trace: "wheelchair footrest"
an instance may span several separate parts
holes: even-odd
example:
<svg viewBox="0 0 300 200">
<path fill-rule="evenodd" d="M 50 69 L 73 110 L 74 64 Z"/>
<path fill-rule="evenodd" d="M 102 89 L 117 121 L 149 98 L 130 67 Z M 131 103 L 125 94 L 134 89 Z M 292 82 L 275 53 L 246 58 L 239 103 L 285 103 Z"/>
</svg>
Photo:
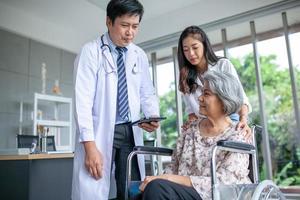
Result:
<svg viewBox="0 0 300 200">
<path fill-rule="evenodd" d="M 213 190 L 214 200 L 218 200 L 229 199 L 235 200 L 240 199 L 247 200 L 251 200 L 253 194 L 258 184 L 240 184 L 230 185 L 216 184 L 213 186 Z"/>
</svg>

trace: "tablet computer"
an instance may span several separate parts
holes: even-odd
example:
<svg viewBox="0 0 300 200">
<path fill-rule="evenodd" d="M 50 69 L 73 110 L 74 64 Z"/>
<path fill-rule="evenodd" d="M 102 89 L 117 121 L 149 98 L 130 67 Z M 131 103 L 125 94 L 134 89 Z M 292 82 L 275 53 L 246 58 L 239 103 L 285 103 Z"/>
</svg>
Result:
<svg viewBox="0 0 300 200">
<path fill-rule="evenodd" d="M 148 118 L 144 117 L 146 118 L 142 118 L 139 120 L 135 121 L 130 124 L 133 126 L 135 126 L 142 123 L 158 122 L 166 119 L 166 117 L 150 117 Z"/>
</svg>

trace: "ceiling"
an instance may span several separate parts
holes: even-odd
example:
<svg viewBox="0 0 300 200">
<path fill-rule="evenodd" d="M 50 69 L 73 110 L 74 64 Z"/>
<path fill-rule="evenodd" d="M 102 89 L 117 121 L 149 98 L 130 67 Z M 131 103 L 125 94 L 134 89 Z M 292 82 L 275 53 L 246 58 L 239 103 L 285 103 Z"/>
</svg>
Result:
<svg viewBox="0 0 300 200">
<path fill-rule="evenodd" d="M 106 31 L 105 21 L 107 0 L 0 0 L 0 27 L 3 29 L 61 48 L 76 53 L 84 43 L 95 38 L 98 35 Z M 140 43 L 181 31 L 185 27 L 189 25 L 199 25 L 204 24 L 252 10 L 281 1 L 282 0 L 199 0 L 140 0 L 144 6 L 145 12 L 141 25 L 139 34 L 134 43 Z"/>
</svg>

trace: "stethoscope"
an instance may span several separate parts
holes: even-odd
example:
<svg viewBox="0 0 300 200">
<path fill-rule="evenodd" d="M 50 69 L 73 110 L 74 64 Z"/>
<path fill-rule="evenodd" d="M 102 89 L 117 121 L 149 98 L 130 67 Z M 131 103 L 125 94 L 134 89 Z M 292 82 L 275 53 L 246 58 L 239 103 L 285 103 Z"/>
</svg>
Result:
<svg viewBox="0 0 300 200">
<path fill-rule="evenodd" d="M 109 45 L 104 43 L 103 36 L 104 38 L 104 33 L 101 37 L 101 42 L 102 44 L 100 48 L 102 49 L 100 50 L 105 50 L 105 48 L 108 48 L 111 54 L 111 49 Z"/>
<path fill-rule="evenodd" d="M 105 43 L 104 44 L 103 36 L 104 38 L 104 33 L 101 37 L 101 41 L 102 45 L 100 47 L 102 51 L 103 51 L 108 48 L 108 49 L 110 52 L 111 54 L 111 49 L 109 45 Z M 132 73 L 136 74 L 137 72 L 138 74 L 138 67 L 136 65 L 136 63 L 135 63 L 132 69 Z"/>
</svg>

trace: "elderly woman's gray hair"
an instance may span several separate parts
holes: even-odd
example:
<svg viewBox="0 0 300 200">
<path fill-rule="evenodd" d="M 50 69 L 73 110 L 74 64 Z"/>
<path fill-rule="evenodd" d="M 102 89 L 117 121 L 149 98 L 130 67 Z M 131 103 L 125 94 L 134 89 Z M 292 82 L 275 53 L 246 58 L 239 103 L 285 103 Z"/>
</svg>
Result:
<svg viewBox="0 0 300 200">
<path fill-rule="evenodd" d="M 239 111 L 243 104 L 243 93 L 242 86 L 237 78 L 232 75 L 232 74 L 225 72 L 221 72 L 213 70 L 211 70 L 206 72 L 203 76 L 204 80 L 208 82 L 209 87 L 211 91 L 219 97 L 222 102 L 224 107 L 224 111 L 226 115 L 231 115 L 229 114 L 235 113 Z"/>
</svg>

